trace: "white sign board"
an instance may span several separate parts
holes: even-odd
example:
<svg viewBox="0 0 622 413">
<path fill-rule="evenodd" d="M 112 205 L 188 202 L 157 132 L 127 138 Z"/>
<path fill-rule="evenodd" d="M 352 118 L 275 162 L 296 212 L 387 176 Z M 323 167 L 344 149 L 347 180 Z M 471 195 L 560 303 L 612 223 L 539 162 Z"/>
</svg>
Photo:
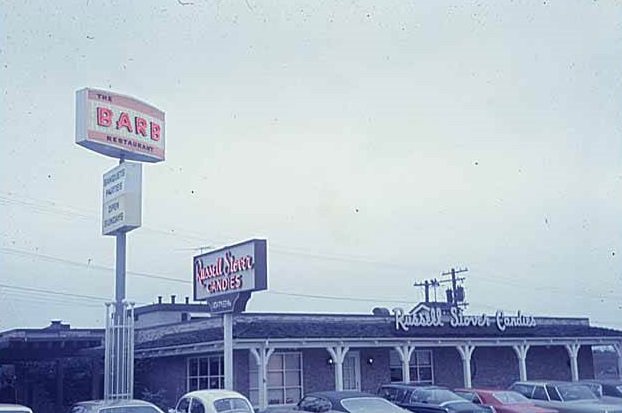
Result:
<svg viewBox="0 0 622 413">
<path fill-rule="evenodd" d="M 103 177 L 102 210 L 102 231 L 103 235 L 115 235 L 120 232 L 126 232 L 141 226 L 141 200 L 142 168 L 142 164 L 125 162 L 105 173 Z"/>
<path fill-rule="evenodd" d="M 146 103 L 131 97 L 103 90 L 85 88 L 76 92 L 76 143 L 89 149 L 108 156 L 143 162 L 159 162 L 165 160 L 165 116 L 164 112 Z"/>
</svg>

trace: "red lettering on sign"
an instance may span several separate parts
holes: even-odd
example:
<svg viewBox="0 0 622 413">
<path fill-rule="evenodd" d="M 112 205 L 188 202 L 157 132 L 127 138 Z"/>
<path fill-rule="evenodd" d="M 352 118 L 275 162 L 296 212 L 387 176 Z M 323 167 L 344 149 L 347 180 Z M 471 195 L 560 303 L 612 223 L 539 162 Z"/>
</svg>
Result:
<svg viewBox="0 0 622 413">
<path fill-rule="evenodd" d="M 101 107 L 97 107 L 97 125 L 106 127 L 111 126 L 112 120 L 112 112 L 110 109 Z"/>
<path fill-rule="evenodd" d="M 144 119 L 140 117 L 136 117 L 135 120 L 135 128 L 136 134 L 140 134 L 143 136 L 147 136 L 147 121 Z"/>
<path fill-rule="evenodd" d="M 159 141 L 160 139 L 161 128 L 159 124 L 152 122 L 151 123 L 151 139 L 155 141 Z"/>
<path fill-rule="evenodd" d="M 116 129 L 120 129 L 124 127 L 126 128 L 129 133 L 133 132 L 132 126 L 129 115 L 127 113 L 123 112 L 122 112 L 118 119 L 116 123 Z"/>
</svg>

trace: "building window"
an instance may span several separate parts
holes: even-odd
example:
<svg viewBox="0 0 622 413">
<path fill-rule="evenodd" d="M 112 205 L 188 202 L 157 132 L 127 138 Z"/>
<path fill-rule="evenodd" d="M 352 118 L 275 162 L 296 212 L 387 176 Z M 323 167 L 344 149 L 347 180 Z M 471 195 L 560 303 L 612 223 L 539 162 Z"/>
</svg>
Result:
<svg viewBox="0 0 622 413">
<path fill-rule="evenodd" d="M 302 381 L 303 376 L 302 365 L 302 353 L 298 352 L 280 352 L 274 353 L 270 356 L 267 368 L 267 401 L 269 405 L 290 405 L 297 404 L 302 397 L 303 392 Z M 249 353 L 249 392 L 251 402 L 256 406 L 259 404 L 259 389 L 258 380 L 259 368 L 253 355 Z"/>
<path fill-rule="evenodd" d="M 434 384 L 432 350 L 415 350 L 412 355 L 409 363 L 410 375 L 410 381 L 419 383 L 430 384 Z M 392 382 L 403 381 L 402 370 L 402 364 L 399 355 L 396 350 L 390 350 L 390 366 L 391 380 Z"/>
<path fill-rule="evenodd" d="M 191 357 L 187 359 L 187 391 L 192 391 L 202 389 L 220 389 L 224 388 L 224 363 L 222 355 L 211 355 L 213 356 L 197 357 Z"/>
</svg>

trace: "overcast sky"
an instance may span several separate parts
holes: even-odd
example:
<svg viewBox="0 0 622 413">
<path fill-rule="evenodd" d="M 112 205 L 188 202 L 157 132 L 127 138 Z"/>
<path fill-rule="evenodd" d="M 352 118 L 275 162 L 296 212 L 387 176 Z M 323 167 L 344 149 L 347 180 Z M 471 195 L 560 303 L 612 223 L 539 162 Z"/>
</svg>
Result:
<svg viewBox="0 0 622 413">
<path fill-rule="evenodd" d="M 465 286 L 470 312 L 520 311 L 536 315 L 589 317 L 593 324 L 622 329 L 622 3 L 615 1 L 405 1 L 317 1 L 199 0 L 0 2 L 0 22 L 0 330 L 45 326 L 55 318 L 79 327 L 103 327 L 104 302 L 114 297 L 114 238 L 101 235 L 101 176 L 118 162 L 75 144 L 75 91 L 85 87 L 101 88 L 142 99 L 166 112 L 166 161 L 143 167 L 143 226 L 128 234 L 127 298 L 143 304 L 175 294 L 179 300 L 192 295 L 192 257 L 204 251 L 256 237 L 268 239 L 268 290 L 252 295 L 248 311 L 369 313 L 376 306 L 409 308 L 424 297 L 413 283 L 436 277 L 452 268 L 467 268 Z"/>
</svg>

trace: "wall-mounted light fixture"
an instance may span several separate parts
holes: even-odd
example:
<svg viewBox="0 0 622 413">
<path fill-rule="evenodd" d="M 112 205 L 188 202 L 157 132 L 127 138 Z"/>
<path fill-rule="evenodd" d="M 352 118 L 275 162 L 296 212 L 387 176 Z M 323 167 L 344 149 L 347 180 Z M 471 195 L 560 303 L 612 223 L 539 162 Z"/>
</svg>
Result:
<svg viewBox="0 0 622 413">
<path fill-rule="evenodd" d="M 367 362 L 369 365 L 373 365 L 374 361 L 374 358 L 372 357 L 368 357 Z"/>
<path fill-rule="evenodd" d="M 334 361 L 330 356 L 327 360 L 327 364 L 330 366 L 332 366 L 334 363 Z"/>
</svg>

